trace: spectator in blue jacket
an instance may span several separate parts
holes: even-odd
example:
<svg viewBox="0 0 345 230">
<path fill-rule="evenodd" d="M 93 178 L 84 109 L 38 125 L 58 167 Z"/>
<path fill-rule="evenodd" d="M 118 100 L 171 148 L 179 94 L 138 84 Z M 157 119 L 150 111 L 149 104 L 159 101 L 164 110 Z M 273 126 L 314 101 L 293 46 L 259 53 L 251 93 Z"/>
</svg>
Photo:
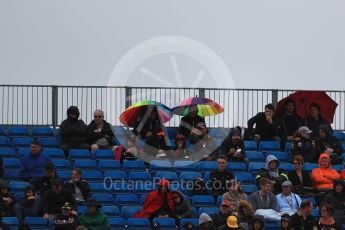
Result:
<svg viewBox="0 0 345 230">
<path fill-rule="evenodd" d="M 46 164 L 51 162 L 51 159 L 47 156 L 43 154 L 42 154 L 40 145 L 37 141 L 33 141 L 31 145 L 31 151 L 29 154 L 22 158 L 21 163 L 21 177 L 25 180 L 36 179 L 42 177 L 44 174 L 44 167 Z"/>
</svg>

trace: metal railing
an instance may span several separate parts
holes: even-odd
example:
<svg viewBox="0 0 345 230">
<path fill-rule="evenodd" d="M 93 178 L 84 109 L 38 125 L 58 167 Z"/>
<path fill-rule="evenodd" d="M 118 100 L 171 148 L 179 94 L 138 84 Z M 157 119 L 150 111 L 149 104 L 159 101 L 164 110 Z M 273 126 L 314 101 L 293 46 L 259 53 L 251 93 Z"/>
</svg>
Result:
<svg viewBox="0 0 345 230">
<path fill-rule="evenodd" d="M 66 118 L 66 111 L 69 106 L 74 105 L 78 106 L 80 110 L 80 118 L 84 120 L 87 125 L 93 118 L 93 111 L 96 109 L 102 109 L 105 113 L 106 120 L 114 125 L 121 125 L 119 119 L 121 112 L 130 105 L 138 101 L 145 100 L 153 100 L 158 101 L 172 108 L 178 104 L 180 100 L 188 97 L 197 96 L 204 96 L 217 102 L 224 107 L 224 113 L 216 116 L 207 117 L 206 121 L 209 127 L 222 127 L 227 128 L 239 125 L 246 126 L 247 120 L 259 112 L 263 110 L 265 104 L 270 103 L 276 103 L 281 99 L 289 95 L 295 90 L 240 89 L 222 89 L 200 88 L 177 88 L 135 87 L 108 87 L 86 86 L 55 86 L 33 85 L 0 85 L 0 125 L 45 125 L 56 127 Z M 338 105 L 334 119 L 333 128 L 339 130 L 345 130 L 345 117 L 344 113 L 345 103 L 345 91 L 327 91 L 328 95 L 336 101 Z M 181 117 L 175 116 L 165 125 L 170 126 L 178 126 Z"/>
</svg>

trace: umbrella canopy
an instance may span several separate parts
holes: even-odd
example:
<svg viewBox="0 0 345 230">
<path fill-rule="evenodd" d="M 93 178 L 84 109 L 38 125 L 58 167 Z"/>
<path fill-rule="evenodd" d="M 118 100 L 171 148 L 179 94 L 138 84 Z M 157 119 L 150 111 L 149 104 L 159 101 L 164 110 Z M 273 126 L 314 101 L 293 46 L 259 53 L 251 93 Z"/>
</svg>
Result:
<svg viewBox="0 0 345 230">
<path fill-rule="evenodd" d="M 173 113 L 179 115 L 184 116 L 188 115 L 190 106 L 197 106 L 198 111 L 198 115 L 203 117 L 206 116 L 210 116 L 219 114 L 223 112 L 224 112 L 224 110 L 222 106 L 210 99 L 201 97 L 191 97 L 181 101 L 174 109 L 173 107 Z"/>
<path fill-rule="evenodd" d="M 164 123 L 170 120 L 172 116 L 171 109 L 166 106 L 165 105 L 155 101 L 149 100 L 145 100 L 147 101 L 141 101 L 134 104 L 129 107 L 121 114 L 119 119 L 121 123 L 127 126 L 132 127 L 134 126 L 138 118 L 138 116 L 140 116 L 146 111 L 149 106 L 153 106 L 156 108 L 161 121 Z"/>
<path fill-rule="evenodd" d="M 305 119 L 309 114 L 309 107 L 313 102 L 319 105 L 321 109 L 320 112 L 321 116 L 329 123 L 333 123 L 333 118 L 338 104 L 330 97 L 328 96 L 326 92 L 322 91 L 298 91 L 293 93 L 279 101 L 277 105 L 276 112 L 278 114 L 283 112 L 285 103 L 290 99 L 294 101 L 296 106 L 295 107 L 296 112 L 301 118 Z"/>
</svg>

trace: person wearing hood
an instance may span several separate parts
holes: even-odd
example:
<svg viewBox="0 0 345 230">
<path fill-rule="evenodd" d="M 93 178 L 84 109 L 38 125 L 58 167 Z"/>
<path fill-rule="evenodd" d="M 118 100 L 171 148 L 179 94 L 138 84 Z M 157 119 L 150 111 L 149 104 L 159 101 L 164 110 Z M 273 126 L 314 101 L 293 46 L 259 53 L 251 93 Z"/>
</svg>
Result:
<svg viewBox="0 0 345 230">
<path fill-rule="evenodd" d="M 216 228 L 213 224 L 212 222 L 212 218 L 207 214 L 205 213 L 201 213 L 200 217 L 199 218 L 199 224 L 196 229 L 197 230 L 216 230 Z"/>
<path fill-rule="evenodd" d="M 112 128 L 110 124 L 104 120 L 104 113 L 103 111 L 98 109 L 94 111 L 94 118 L 91 122 L 87 127 L 87 131 L 88 141 L 91 146 L 91 151 L 94 151 L 100 149 L 111 149 L 112 147 L 114 134 L 112 130 Z"/>
<path fill-rule="evenodd" d="M 223 200 L 228 200 L 234 208 L 237 211 L 240 201 L 247 200 L 247 197 L 246 193 L 243 192 L 240 186 L 240 182 L 236 181 L 237 180 L 232 180 L 231 182 L 231 186 L 228 192 L 224 193 L 222 197 Z"/>
<path fill-rule="evenodd" d="M 251 225 L 251 229 L 254 230 L 264 230 L 265 225 L 264 221 L 264 217 L 260 215 L 255 215 L 252 220 Z"/>
<path fill-rule="evenodd" d="M 157 186 L 157 190 L 150 192 L 147 196 L 144 202 L 142 210 L 134 214 L 133 218 L 150 218 L 151 220 L 156 217 L 175 217 L 174 206 L 174 202 L 172 196 L 172 194 L 169 189 L 170 183 L 167 179 L 162 179 L 158 182 Z"/>
<path fill-rule="evenodd" d="M 89 148 L 89 144 L 87 142 L 87 127 L 83 120 L 79 119 L 78 120 L 80 113 L 78 107 L 74 106 L 70 106 L 67 110 L 67 119 L 64 120 L 60 125 L 61 145 L 60 147 L 64 150 L 66 155 L 68 155 L 68 151 L 71 149 L 87 149 Z"/>
<path fill-rule="evenodd" d="M 246 230 L 250 229 L 250 225 L 254 216 L 254 212 L 253 208 L 249 202 L 245 200 L 241 200 L 238 205 L 237 212 L 240 226 Z"/>
<path fill-rule="evenodd" d="M 330 131 L 331 135 L 333 132 L 333 131 L 330 125 L 320 114 L 321 108 L 317 103 L 311 103 L 309 107 L 309 114 L 306 118 L 306 122 L 305 122 L 309 129 L 313 131 L 313 133 L 312 137 L 316 137 L 318 132 L 318 127 L 319 129 L 320 125 L 326 125 Z"/>
<path fill-rule="evenodd" d="M 14 211 L 15 215 L 18 219 L 21 224 L 23 223 L 26 216 L 38 216 L 40 212 L 41 206 L 41 198 L 37 196 L 36 195 L 35 190 L 33 186 L 29 186 L 25 188 L 24 193 L 24 197 L 15 203 L 14 207 Z"/>
<path fill-rule="evenodd" d="M 284 104 L 284 108 L 281 114 L 278 115 L 282 122 L 282 135 L 284 140 L 287 141 L 293 141 L 294 137 L 295 136 L 298 129 L 303 123 L 303 122 L 302 118 L 297 115 L 295 102 L 293 99 L 287 99 Z"/>
<path fill-rule="evenodd" d="M 218 149 L 218 154 L 226 155 L 227 156 L 229 160 L 237 162 L 243 162 L 245 158 L 245 149 L 243 140 L 241 138 L 241 133 L 240 131 L 236 129 L 232 129 L 229 133 L 229 134 L 222 143 Z"/>
<path fill-rule="evenodd" d="M 331 168 L 331 160 L 329 154 L 325 153 L 320 155 L 319 160 L 318 162 L 320 167 L 312 170 L 312 174 L 311 176 L 314 183 L 314 187 L 319 190 L 328 190 L 333 189 L 333 185 L 335 180 L 340 178 L 340 174 L 335 170 Z"/>
<path fill-rule="evenodd" d="M 266 159 L 266 164 L 265 169 L 262 169 L 255 178 L 258 186 L 259 187 L 258 183 L 261 178 L 265 178 L 271 181 L 271 182 L 273 186 L 273 193 L 275 194 L 279 194 L 282 190 L 282 182 L 289 180 L 287 174 L 284 169 L 279 168 L 280 163 L 278 159 L 273 155 L 268 155 Z"/>
<path fill-rule="evenodd" d="M 227 219 L 233 212 L 234 211 L 233 208 L 228 200 L 223 200 L 220 206 L 220 209 L 218 213 L 213 215 L 212 216 L 213 224 L 215 227 L 219 227 L 226 224 L 227 220 Z"/>
<path fill-rule="evenodd" d="M 227 219 L 226 224 L 217 228 L 217 230 L 236 230 L 240 228 L 239 223 L 238 217 L 235 215 L 231 214 Z"/>
<path fill-rule="evenodd" d="M 305 162 L 308 163 L 313 163 L 317 161 L 315 159 L 316 155 L 316 147 L 315 140 L 311 138 L 311 135 L 312 131 L 306 126 L 302 126 L 297 130 L 297 135 L 294 139 L 292 143 L 292 151 L 291 149 L 292 156 L 302 156 Z"/>
<path fill-rule="evenodd" d="M 14 202 L 15 198 L 14 197 L 10 192 L 8 184 L 8 182 L 4 180 L 0 180 L 0 208 L 2 211 L 3 216 L 7 217 L 12 216 L 14 216 Z"/>
<path fill-rule="evenodd" d="M 178 221 L 184 218 L 192 218 L 193 215 L 192 212 L 189 202 L 186 200 L 185 199 L 183 194 L 179 191 L 172 191 L 171 194 L 172 194 L 172 198 L 174 202 L 174 210 L 176 217 L 176 218 Z"/>
<path fill-rule="evenodd" d="M 339 179 L 334 181 L 334 185 L 333 190 L 328 193 L 325 197 L 323 201 L 324 204 L 329 204 L 333 207 L 334 211 L 332 215 L 336 219 L 338 219 L 341 223 L 345 223 L 345 183 L 344 181 Z"/>
<path fill-rule="evenodd" d="M 341 143 L 337 140 L 337 138 L 332 135 L 327 125 L 323 124 L 318 129 L 318 135 L 316 139 L 316 159 L 318 159 L 319 155 L 323 153 L 326 153 L 330 155 L 331 160 L 332 164 L 342 164 L 343 160 L 342 158 L 343 150 Z"/>
<path fill-rule="evenodd" d="M 188 139 L 192 129 L 197 127 L 196 126 L 196 125 L 201 122 L 205 123 L 205 122 L 204 118 L 198 115 L 198 107 L 194 105 L 193 105 L 188 108 L 188 115 L 182 117 L 181 120 L 179 128 L 179 133 L 186 137 Z"/>
</svg>

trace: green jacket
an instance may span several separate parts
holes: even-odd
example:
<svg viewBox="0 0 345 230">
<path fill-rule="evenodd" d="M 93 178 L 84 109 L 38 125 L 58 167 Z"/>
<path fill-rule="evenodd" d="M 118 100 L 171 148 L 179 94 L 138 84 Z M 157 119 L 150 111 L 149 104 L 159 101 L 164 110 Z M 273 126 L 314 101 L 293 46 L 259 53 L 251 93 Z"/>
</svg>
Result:
<svg viewBox="0 0 345 230">
<path fill-rule="evenodd" d="M 110 228 L 110 226 L 106 215 L 98 211 L 95 214 L 91 215 L 87 213 L 82 215 L 80 219 L 80 225 L 87 227 L 90 230 L 97 230 L 101 228 L 108 227 Z"/>
</svg>

